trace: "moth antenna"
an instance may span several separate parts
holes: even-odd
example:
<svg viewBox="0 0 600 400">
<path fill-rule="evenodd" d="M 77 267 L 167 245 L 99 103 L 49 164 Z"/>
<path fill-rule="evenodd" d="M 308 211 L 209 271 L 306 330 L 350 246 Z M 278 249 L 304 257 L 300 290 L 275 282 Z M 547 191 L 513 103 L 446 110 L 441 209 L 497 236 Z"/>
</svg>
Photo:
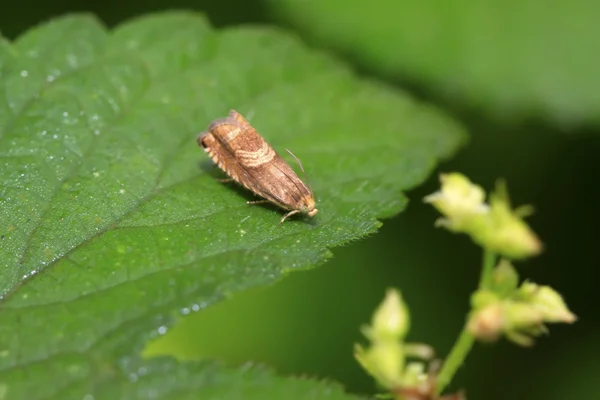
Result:
<svg viewBox="0 0 600 400">
<path fill-rule="evenodd" d="M 313 192 L 312 188 L 309 181 L 302 164 L 298 157 L 293 154 L 290 150 L 286 148 L 286 151 L 295 159 L 299 166 L 303 174 L 305 180 L 307 184 L 310 191 Z"/>
</svg>

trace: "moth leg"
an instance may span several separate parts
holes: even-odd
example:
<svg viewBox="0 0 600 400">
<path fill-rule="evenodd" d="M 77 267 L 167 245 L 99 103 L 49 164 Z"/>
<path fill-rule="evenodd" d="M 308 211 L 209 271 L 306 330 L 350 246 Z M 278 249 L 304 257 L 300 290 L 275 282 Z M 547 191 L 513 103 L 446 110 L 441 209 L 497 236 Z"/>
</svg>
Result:
<svg viewBox="0 0 600 400">
<path fill-rule="evenodd" d="M 247 204 L 262 204 L 270 202 L 267 200 L 257 200 L 255 201 L 247 201 Z"/>
<path fill-rule="evenodd" d="M 234 179 L 230 178 L 225 178 L 221 179 L 218 179 L 219 182 L 224 183 L 229 183 L 234 181 Z"/>
<path fill-rule="evenodd" d="M 299 210 L 293 210 L 284 215 L 280 222 L 280 224 L 284 224 L 283 223 L 287 218 L 300 212 Z"/>
</svg>

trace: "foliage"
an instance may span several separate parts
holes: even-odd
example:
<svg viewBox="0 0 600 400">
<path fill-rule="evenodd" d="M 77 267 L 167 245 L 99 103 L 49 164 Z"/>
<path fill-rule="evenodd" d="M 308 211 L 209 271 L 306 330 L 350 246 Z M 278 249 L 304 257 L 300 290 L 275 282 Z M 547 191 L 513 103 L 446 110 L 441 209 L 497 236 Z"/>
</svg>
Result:
<svg viewBox="0 0 600 400">
<path fill-rule="evenodd" d="M 166 332 L 176 314 L 198 311 L 245 288 L 272 283 L 288 271 L 315 266 L 329 258 L 329 249 L 376 232 L 380 219 L 398 213 L 407 201 L 401 192 L 423 181 L 439 159 L 449 156 L 463 140 L 462 128 L 439 112 L 383 85 L 359 79 L 331 57 L 307 50 L 297 40 L 277 30 L 262 28 L 232 28 L 215 32 L 200 15 L 189 13 L 164 13 L 129 21 L 110 32 L 95 19 L 86 15 L 65 16 L 29 30 L 13 43 L 3 40 L 0 49 L 0 193 L 0 289 L 4 296 L 0 308 L 0 393 L 11 398 L 140 398 L 176 396 L 186 398 L 275 398 L 351 398 L 329 384 L 279 377 L 259 369 L 231 369 L 209 362 L 176 363 L 170 359 L 140 360 L 139 351 L 148 339 Z M 219 175 L 194 140 L 213 118 L 224 116 L 231 107 L 244 114 L 276 149 L 290 148 L 304 163 L 321 212 L 312 220 L 292 219 L 279 226 L 280 211 L 270 207 L 246 205 L 249 193 L 218 182 Z"/>
<path fill-rule="evenodd" d="M 367 6 L 361 0 L 267 0 L 273 14 L 289 23 L 319 44 L 334 48 L 348 55 L 372 71 L 425 87 L 454 106 L 458 103 L 493 115 L 499 123 L 520 118 L 536 117 L 567 126 L 600 122 L 600 80 L 597 73 L 600 68 L 596 38 L 600 36 L 600 27 L 595 21 L 600 9 L 599 3 L 586 0 L 577 0 L 569 2 L 531 0 L 482 2 L 475 0 L 456 2 L 411 0 L 407 1 L 384 0 Z"/>
</svg>

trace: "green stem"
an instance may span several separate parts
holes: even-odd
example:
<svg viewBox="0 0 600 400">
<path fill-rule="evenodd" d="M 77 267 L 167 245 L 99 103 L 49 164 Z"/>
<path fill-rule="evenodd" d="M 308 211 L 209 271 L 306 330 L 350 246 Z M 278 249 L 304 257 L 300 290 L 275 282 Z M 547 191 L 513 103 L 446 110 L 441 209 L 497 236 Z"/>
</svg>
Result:
<svg viewBox="0 0 600 400">
<path fill-rule="evenodd" d="M 445 361 L 439 374 L 438 373 L 436 392 L 439 396 L 448 385 L 460 367 L 464 362 L 474 343 L 475 338 L 468 332 L 465 325 L 458 338 Z M 496 254 L 485 249 L 483 257 L 482 270 L 479 285 L 479 289 L 488 287 L 491 282 L 493 269 L 495 264 Z"/>
<path fill-rule="evenodd" d="M 442 392 L 451 381 L 459 368 L 463 363 L 467 355 L 473 346 L 474 338 L 464 327 L 458 339 L 455 343 L 449 355 L 445 361 L 439 374 L 436 381 L 436 394 L 441 394 Z"/>
<path fill-rule="evenodd" d="M 484 250 L 483 259 L 482 269 L 479 284 L 479 289 L 484 289 L 488 288 L 491 282 L 493 269 L 496 262 L 496 254 L 488 250 Z"/>
</svg>

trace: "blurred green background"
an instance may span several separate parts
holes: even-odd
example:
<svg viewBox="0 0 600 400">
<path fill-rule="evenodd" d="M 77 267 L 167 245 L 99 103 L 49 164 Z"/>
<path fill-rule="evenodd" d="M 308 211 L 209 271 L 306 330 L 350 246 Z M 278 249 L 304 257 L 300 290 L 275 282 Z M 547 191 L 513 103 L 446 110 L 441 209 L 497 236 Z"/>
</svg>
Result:
<svg viewBox="0 0 600 400">
<path fill-rule="evenodd" d="M 341 21 L 335 13 L 320 16 L 333 27 L 342 23 L 347 31 L 339 36 L 322 26 L 311 31 L 311 19 L 303 15 L 302 2 L 291 0 L 222 0 L 155 0 L 122 2 L 91 0 L 59 0 L 52 2 L 21 0 L 14 8 L 5 3 L 0 18 L 0 32 L 11 40 L 36 23 L 67 12 L 90 11 L 110 26 L 143 13 L 171 9 L 191 9 L 205 12 L 216 27 L 250 23 L 263 23 L 294 30 L 312 46 L 336 52 L 361 74 L 389 82 L 447 110 L 469 128 L 471 142 L 453 159 L 440 166 L 439 171 L 459 170 L 489 190 L 498 177 L 506 178 L 514 204 L 533 203 L 537 212 L 529 221 L 547 246 L 542 256 L 518 265 L 522 276 L 557 289 L 581 320 L 571 326 L 551 326 L 549 337 L 540 338 L 534 348 L 525 349 L 503 342 L 488 346 L 477 345 L 453 383 L 454 388 L 465 388 L 469 399 L 600 399 L 600 315 L 599 264 L 593 249 L 600 237 L 596 232 L 600 223 L 600 166 L 599 93 L 593 92 L 581 102 L 573 93 L 560 98 L 561 85 L 548 92 L 548 107 L 535 107 L 535 98 L 526 106 L 507 97 L 486 97 L 483 86 L 469 86 L 468 79 L 452 89 L 437 87 L 444 83 L 442 67 L 435 74 L 418 70 L 417 55 L 448 51 L 448 46 L 435 47 L 435 43 L 445 44 L 444 38 L 430 39 L 426 48 L 408 55 L 414 59 L 378 67 L 377 60 L 387 49 L 364 50 L 365 43 L 347 44 L 352 38 L 352 20 Z M 411 201 L 405 213 L 386 221 L 379 234 L 345 247 L 333 249 L 333 259 L 316 270 L 293 273 L 273 287 L 238 294 L 229 301 L 188 316 L 149 349 L 152 354 L 170 353 L 186 359 L 201 356 L 216 357 L 235 364 L 251 360 L 268 363 L 281 373 L 307 375 L 338 380 L 351 392 L 367 394 L 375 391 L 373 381 L 361 371 L 352 356 L 353 343 L 362 339 L 358 328 L 367 321 L 389 285 L 400 288 L 412 312 L 411 339 L 432 344 L 441 356 L 447 353 L 462 325 L 470 294 L 478 279 L 480 252 L 466 239 L 432 227 L 437 214 L 420 199 L 437 188 L 437 177 L 432 175 L 428 182 L 408 194 Z M 594 89 L 600 80 L 598 70 L 586 76 L 577 60 L 596 62 L 600 53 L 581 42 L 562 44 L 571 51 L 568 55 L 555 54 L 547 59 L 533 59 L 547 56 L 532 39 L 532 51 L 514 54 L 514 72 L 518 75 L 519 57 L 526 53 L 536 76 L 552 76 L 553 60 L 571 57 L 578 82 Z M 353 2 L 376 12 L 360 21 L 361 29 L 386 13 L 391 1 Z M 444 8 L 434 23 L 445 24 L 444 16 L 450 8 L 458 15 L 466 2 L 428 2 L 430 9 Z M 391 24 L 393 16 L 382 22 L 395 39 L 410 34 L 410 27 Z M 578 1 L 578 12 L 553 10 L 556 15 L 567 14 L 589 22 L 590 14 L 582 11 L 586 1 Z M 527 1 L 533 15 L 547 7 L 562 7 L 558 2 Z M 495 23 L 497 31 L 514 32 L 504 18 L 479 21 L 484 26 Z M 495 62 L 494 39 L 486 38 L 489 51 L 480 56 L 492 66 Z M 433 22 L 425 12 L 410 14 L 415 26 Z M 510 93 L 516 82 L 499 80 L 495 87 Z M 559 110 L 577 118 L 568 123 L 548 110 Z M 413 2 L 397 1 L 392 11 L 399 13 Z M 398 46 L 398 58 L 407 57 L 406 43 Z M 600 17 L 600 7 L 588 2 L 591 12 Z M 563 82 L 564 92 L 577 91 L 577 87 Z M 569 76 L 568 61 L 557 76 Z M 498 11 L 514 12 L 496 0 Z M 499 56 L 511 54 L 511 48 L 505 45 Z M 556 46 L 556 37 L 548 37 L 549 48 Z M 452 36 L 453 45 L 460 47 L 460 36 Z M 527 24 L 544 23 L 540 13 L 539 21 L 534 18 Z M 293 4 L 283 14 L 281 4 Z"/>
</svg>

